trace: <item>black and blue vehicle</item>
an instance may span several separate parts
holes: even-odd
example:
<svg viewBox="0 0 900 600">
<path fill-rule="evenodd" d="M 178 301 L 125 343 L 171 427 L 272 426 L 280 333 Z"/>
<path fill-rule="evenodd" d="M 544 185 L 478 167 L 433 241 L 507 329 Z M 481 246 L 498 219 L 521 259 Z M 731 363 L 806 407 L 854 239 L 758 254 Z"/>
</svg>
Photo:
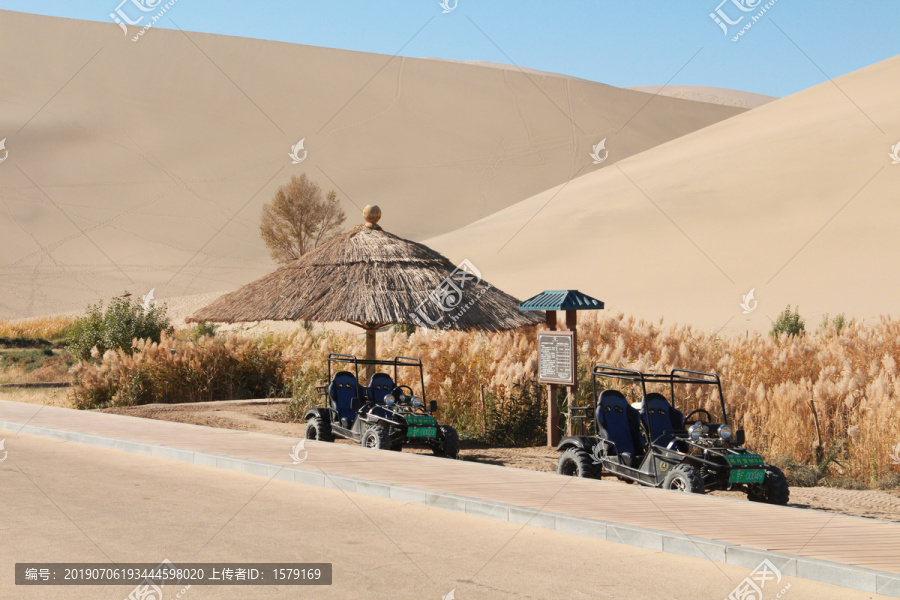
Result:
<svg viewBox="0 0 900 600">
<path fill-rule="evenodd" d="M 789 499 L 789 487 L 782 471 L 743 447 L 745 435 L 743 430 L 734 431 L 728 421 L 720 378 L 715 374 L 674 368 L 670 373 L 644 373 L 634 370 L 598 365 L 593 370 L 593 406 L 572 409 L 574 421 L 581 424 L 581 435 L 564 437 L 557 448 L 562 452 L 556 472 L 566 476 L 597 477 L 606 474 L 640 485 L 698 493 L 714 490 L 744 491 L 751 501 L 785 505 Z M 674 407 L 676 386 L 694 385 L 699 389 L 712 388 L 717 392 L 720 414 L 717 420 L 707 409 L 699 408 L 685 415 Z M 633 403 L 618 389 L 612 389 L 609 382 L 626 382 Z M 647 391 L 648 385 L 664 385 L 670 395 Z"/>
<path fill-rule="evenodd" d="M 308 410 L 305 414 L 307 439 L 331 442 L 337 437 L 359 442 L 363 447 L 400 451 L 405 445 L 429 447 L 436 456 L 457 458 L 459 453 L 459 441 L 457 432 L 453 427 L 439 424 L 433 415 L 437 410 L 437 403 L 432 401 L 426 405 L 423 366 L 419 359 L 399 356 L 388 360 L 361 359 L 351 355 L 331 353 L 328 359 L 328 384 L 316 388 L 325 406 Z M 416 395 L 410 386 L 398 384 L 401 369 L 405 374 L 412 371 L 418 374 L 418 387 L 421 395 Z M 366 386 L 360 384 L 359 374 L 360 365 L 372 371 L 386 367 L 393 374 L 379 371 L 371 375 Z M 353 371 L 345 370 L 352 365 Z"/>
</svg>

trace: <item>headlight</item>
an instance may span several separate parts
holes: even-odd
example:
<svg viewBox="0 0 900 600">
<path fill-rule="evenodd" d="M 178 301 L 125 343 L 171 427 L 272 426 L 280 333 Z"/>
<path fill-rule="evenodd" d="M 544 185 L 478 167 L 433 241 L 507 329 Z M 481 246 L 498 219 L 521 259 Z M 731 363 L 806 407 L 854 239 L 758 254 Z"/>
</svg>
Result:
<svg viewBox="0 0 900 600">
<path fill-rule="evenodd" d="M 719 427 L 718 433 L 722 440 L 731 440 L 733 433 L 732 428 L 728 425 L 723 425 Z"/>
<path fill-rule="evenodd" d="M 414 407 L 422 406 L 421 399 L 420 397 L 413 395 L 410 399 Z"/>
<path fill-rule="evenodd" d="M 690 426 L 689 431 L 690 436 L 692 440 L 698 440 L 702 435 L 703 431 L 703 427 L 702 423 L 698 421 L 694 425 Z"/>
</svg>

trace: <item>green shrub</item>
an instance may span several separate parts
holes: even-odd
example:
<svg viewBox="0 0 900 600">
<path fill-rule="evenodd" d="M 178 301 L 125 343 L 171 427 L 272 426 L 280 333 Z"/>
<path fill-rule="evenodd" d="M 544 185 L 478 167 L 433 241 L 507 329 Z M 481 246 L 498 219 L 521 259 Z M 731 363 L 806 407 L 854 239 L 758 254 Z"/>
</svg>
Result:
<svg viewBox="0 0 900 600">
<path fill-rule="evenodd" d="M 538 445 L 546 442 L 546 432 L 547 412 L 542 387 L 535 379 L 513 385 L 512 395 L 499 401 L 490 394 L 486 400 L 485 431 L 483 438 L 489 444 L 512 447 L 525 447 Z"/>
<path fill-rule="evenodd" d="M 16 337 L 0 337 L 0 349 L 7 348 L 15 349 L 32 348 L 38 349 L 43 348 L 52 348 L 54 344 L 46 340 L 38 338 Z"/>
<path fill-rule="evenodd" d="M 272 414 L 270 419 L 282 422 L 302 422 L 307 409 L 328 405 L 327 401 L 319 396 L 316 386 L 327 384 L 327 372 L 313 368 L 295 373 L 290 382 L 291 399 L 285 408 Z"/>
<path fill-rule="evenodd" d="M 20 367 L 27 373 L 43 366 L 49 357 L 54 357 L 52 349 L 47 348 L 45 349 L 19 350 L 13 350 L 0 353 L 0 368 Z"/>
<path fill-rule="evenodd" d="M 833 318 L 830 319 L 828 314 L 826 313 L 819 328 L 824 330 L 829 328 L 829 326 L 833 326 L 838 335 L 847 323 L 846 318 L 843 313 L 837 315 Z"/>
<path fill-rule="evenodd" d="M 88 307 L 85 315 L 74 322 L 68 332 L 68 350 L 74 357 L 88 361 L 92 356 L 92 351 L 96 346 L 98 354 L 95 358 L 100 358 L 109 350 L 121 350 L 131 355 L 133 341 L 148 339 L 158 343 L 163 333 L 172 329 L 167 317 L 165 306 L 154 306 L 147 311 L 139 302 L 124 298 L 114 298 L 104 312 L 102 304 L 92 305 Z"/>
<path fill-rule="evenodd" d="M 195 341 L 207 336 L 215 336 L 217 329 L 221 326 L 217 324 L 205 322 L 201 322 L 193 325 L 190 330 L 190 338 Z"/>
<path fill-rule="evenodd" d="M 788 305 L 780 314 L 773 324 L 770 334 L 774 337 L 778 338 L 783 333 L 789 336 L 797 336 L 805 332 L 805 322 L 799 314 L 798 307 L 793 310 Z"/>
<path fill-rule="evenodd" d="M 780 457 L 782 458 L 772 460 L 772 463 L 780 467 L 783 471 L 790 487 L 813 487 L 817 486 L 820 480 L 824 478 L 824 474 L 815 466 L 800 463 L 791 457 Z"/>
<path fill-rule="evenodd" d="M 849 477 L 837 479 L 831 482 L 831 487 L 850 490 L 863 490 L 868 489 L 868 486 L 864 483 L 856 479 Z"/>
<path fill-rule="evenodd" d="M 900 475 L 895 473 L 891 473 L 876 480 L 873 485 L 876 489 L 885 490 L 892 490 L 900 488 Z"/>
</svg>

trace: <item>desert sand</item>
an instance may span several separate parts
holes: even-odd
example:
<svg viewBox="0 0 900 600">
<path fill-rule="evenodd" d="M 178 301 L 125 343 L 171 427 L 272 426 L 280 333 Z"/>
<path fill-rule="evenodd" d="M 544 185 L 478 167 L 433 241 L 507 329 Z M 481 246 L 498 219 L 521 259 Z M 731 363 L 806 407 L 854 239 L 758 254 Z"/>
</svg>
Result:
<svg viewBox="0 0 900 600">
<path fill-rule="evenodd" d="M 0 11 L 0 139 L 5 138 L 10 157 L 0 167 L 0 270 L 0 316 L 15 318 L 83 309 L 86 304 L 128 291 L 138 295 L 155 288 L 158 299 L 235 289 L 274 268 L 258 234 L 259 209 L 291 175 L 307 172 L 326 189 L 335 188 L 348 212 L 347 228 L 359 222 L 359 209 L 368 203 L 382 206 L 386 230 L 419 240 L 455 230 L 580 174 L 609 168 L 612 163 L 741 113 L 743 109 L 653 95 L 572 78 L 444 61 L 404 58 L 276 42 L 153 28 L 133 44 L 116 25 Z M 606 137 L 609 159 L 595 166 L 590 149 Z M 294 165 L 289 153 L 303 139 L 302 162 Z"/>
<path fill-rule="evenodd" d="M 752 109 L 777 99 L 777 97 L 737 90 L 706 86 L 678 85 L 658 85 L 654 86 L 631 86 L 624 89 L 646 92 L 650 94 L 748 109 Z M 567 77 L 565 75 L 518 66 L 479 60 L 461 61 L 434 58 L 429 60 L 441 60 L 463 64 L 474 65 L 521 72 L 527 74 L 551 77 Z"/>
<path fill-rule="evenodd" d="M 750 109 L 758 107 L 778 99 L 777 97 L 723 88 L 704 86 L 668 85 L 664 86 L 634 86 L 629 89 L 665 96 Z"/>
<path fill-rule="evenodd" d="M 607 309 L 732 333 L 766 329 L 787 304 L 798 306 L 813 328 L 825 312 L 868 320 L 897 312 L 898 282 L 889 269 L 900 252 L 900 212 L 895 205 L 900 173 L 889 154 L 900 138 L 900 116 L 893 91 L 900 80 L 900 57 L 895 57 L 750 111 L 554 187 L 470 225 L 426 241 L 453 259 L 469 258 L 492 283 L 523 299 L 544 289 L 576 288 L 605 301 Z M 752 289 L 755 295 L 747 315 L 739 304 Z"/>
</svg>

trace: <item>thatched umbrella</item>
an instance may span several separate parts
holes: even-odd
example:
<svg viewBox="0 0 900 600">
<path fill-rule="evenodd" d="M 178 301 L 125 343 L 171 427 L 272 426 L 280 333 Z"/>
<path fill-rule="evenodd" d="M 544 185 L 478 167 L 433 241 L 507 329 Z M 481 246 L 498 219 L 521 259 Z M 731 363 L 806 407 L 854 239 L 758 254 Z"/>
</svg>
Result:
<svg viewBox="0 0 900 600">
<path fill-rule="evenodd" d="M 364 212 L 366 222 L 333 239 L 311 252 L 252 283 L 222 297 L 190 316 L 187 322 L 251 322 L 267 320 L 300 320 L 322 322 L 346 321 L 366 330 L 366 359 L 375 359 L 376 330 L 390 324 L 405 324 L 440 330 L 475 330 L 502 331 L 540 323 L 545 319 L 542 311 L 522 312 L 518 310 L 518 300 L 483 281 L 479 271 L 467 260 L 457 267 L 444 256 L 422 244 L 403 239 L 385 231 L 377 224 L 382 213 L 377 206 L 367 206 Z"/>
</svg>

